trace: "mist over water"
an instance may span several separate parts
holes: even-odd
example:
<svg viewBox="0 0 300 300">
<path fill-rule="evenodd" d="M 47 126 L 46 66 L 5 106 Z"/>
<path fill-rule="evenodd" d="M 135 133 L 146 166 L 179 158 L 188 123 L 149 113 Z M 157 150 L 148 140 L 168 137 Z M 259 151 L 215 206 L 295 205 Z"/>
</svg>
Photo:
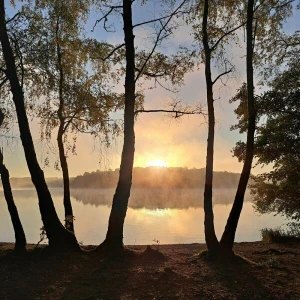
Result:
<svg viewBox="0 0 300 300">
<path fill-rule="evenodd" d="M 155 189 L 148 189 L 136 188 L 132 189 L 130 199 L 128 204 L 130 208 L 137 209 L 145 208 L 150 210 L 163 209 L 178 209 L 199 208 L 203 208 L 203 189 L 196 188 L 192 189 L 185 188 L 163 189 L 159 188 Z M 88 193 L 86 189 L 74 189 L 70 192 L 77 201 L 81 201 L 85 204 L 92 204 L 96 206 L 103 205 L 111 205 L 113 195 L 115 191 L 114 189 L 88 189 Z M 215 189 L 213 196 L 213 204 L 223 204 L 227 205 L 232 203 L 235 195 L 235 189 Z M 245 202 L 250 201 L 250 196 L 248 190 L 245 198 Z"/>
<path fill-rule="evenodd" d="M 180 243 L 189 243 L 204 242 L 204 236 L 203 223 L 204 219 L 203 206 L 203 189 L 133 189 L 131 195 L 124 228 L 124 244 L 153 244 L 154 239 L 159 240 L 161 244 Z M 71 189 L 73 207 L 75 218 L 75 230 L 78 241 L 84 244 L 99 244 L 105 237 L 114 189 Z M 247 193 L 235 241 L 253 241 L 260 240 L 260 229 L 267 227 L 275 227 L 281 225 L 286 222 L 283 217 L 270 215 L 260 215 L 255 212 L 250 201 L 250 195 Z M 13 192 L 23 226 L 29 243 L 37 243 L 42 225 L 36 193 L 32 188 L 25 190 L 14 190 Z M 234 198 L 235 189 L 215 189 L 214 194 L 214 207 L 216 232 L 219 237 L 222 233 Z M 0 241 L 7 242 L 14 242 L 14 233 L 2 191 L 0 197 Z M 57 212 L 62 223 L 64 219 L 63 196 L 62 189 L 52 189 L 51 191 Z"/>
</svg>

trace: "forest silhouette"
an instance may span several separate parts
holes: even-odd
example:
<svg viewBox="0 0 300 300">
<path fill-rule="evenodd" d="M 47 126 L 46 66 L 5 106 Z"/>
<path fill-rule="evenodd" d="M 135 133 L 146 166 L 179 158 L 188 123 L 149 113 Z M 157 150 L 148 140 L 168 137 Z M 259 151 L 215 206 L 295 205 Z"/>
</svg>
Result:
<svg viewBox="0 0 300 300">
<path fill-rule="evenodd" d="M 133 168 L 133 179 L 132 188 L 160 188 L 158 189 L 202 188 L 205 180 L 205 168 L 198 169 L 194 168 L 190 169 L 181 167 L 154 167 L 137 167 Z M 115 188 L 118 180 L 119 169 L 114 170 L 86 172 L 84 174 L 73 177 L 70 178 L 70 186 L 74 189 L 98 189 Z M 214 175 L 214 183 L 216 188 L 235 188 L 239 178 L 239 173 L 228 172 L 224 171 L 219 172 L 215 170 Z M 30 178 L 28 177 L 12 177 L 10 180 L 13 188 L 20 189 L 34 188 Z M 63 182 L 62 178 L 50 177 L 45 179 L 49 187 L 54 188 L 63 188 Z"/>
</svg>

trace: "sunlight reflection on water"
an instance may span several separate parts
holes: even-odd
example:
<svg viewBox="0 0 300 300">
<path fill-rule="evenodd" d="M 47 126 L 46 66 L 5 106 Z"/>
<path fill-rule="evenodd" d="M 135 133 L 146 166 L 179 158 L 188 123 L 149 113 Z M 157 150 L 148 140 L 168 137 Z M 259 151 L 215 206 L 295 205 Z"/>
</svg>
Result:
<svg viewBox="0 0 300 300">
<path fill-rule="evenodd" d="M 160 208 L 167 205 L 163 198 L 171 193 L 167 191 L 144 191 L 133 191 L 130 205 L 125 222 L 124 239 L 125 244 L 154 244 L 153 240 L 159 240 L 161 244 L 204 242 L 203 227 L 202 190 L 172 191 L 172 201 L 178 201 L 179 208 L 165 208 L 153 209 L 156 202 Z M 75 218 L 75 229 L 78 240 L 84 244 L 99 244 L 105 237 L 110 210 L 109 203 L 111 202 L 114 190 L 78 190 L 73 193 L 77 195 L 72 199 Z M 260 239 L 260 229 L 266 227 L 275 227 L 285 223 L 284 217 L 269 215 L 260 215 L 254 212 L 251 202 L 246 201 L 242 213 L 235 241 L 254 241 Z M 35 190 L 14 190 L 15 199 L 26 234 L 28 242 L 35 243 L 39 240 L 39 230 L 42 226 Z M 219 237 L 223 230 L 231 207 L 228 203 L 228 199 L 233 199 L 234 190 L 216 191 L 214 210 L 216 232 Z M 0 197 L 0 241 L 13 242 L 14 238 L 13 230 L 2 191 Z M 62 197 L 63 199 L 62 189 L 53 189 L 52 193 L 59 218 L 64 220 Z M 155 193 L 155 203 L 148 204 L 152 209 L 146 208 L 132 208 L 144 205 L 139 199 L 150 199 Z M 182 198 L 187 199 L 188 205 L 184 209 Z M 219 195 L 227 204 L 220 204 Z M 181 199 L 173 199 L 177 197 Z"/>
</svg>

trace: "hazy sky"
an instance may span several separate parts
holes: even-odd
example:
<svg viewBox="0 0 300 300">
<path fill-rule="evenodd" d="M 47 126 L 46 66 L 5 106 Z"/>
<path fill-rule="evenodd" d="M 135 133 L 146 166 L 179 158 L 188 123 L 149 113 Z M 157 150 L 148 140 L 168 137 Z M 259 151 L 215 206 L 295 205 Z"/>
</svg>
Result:
<svg viewBox="0 0 300 300">
<path fill-rule="evenodd" d="M 201 168 L 205 166 L 206 152 L 207 126 L 201 115 L 185 116 L 178 120 L 174 120 L 162 114 L 140 114 L 136 123 L 136 143 L 135 166 L 145 167 L 148 163 L 154 160 L 164 160 L 169 166 L 190 167 Z M 242 138 L 236 131 L 229 131 L 230 126 L 236 123 L 236 118 L 233 111 L 236 106 L 227 102 L 233 96 L 245 77 L 245 58 L 243 57 L 245 48 L 230 48 L 230 53 L 236 66 L 236 77 L 227 82 L 227 87 L 215 86 L 215 98 L 219 100 L 215 101 L 216 117 L 215 162 L 215 170 L 223 170 L 235 172 L 240 172 L 242 165 L 233 157 L 230 151 L 238 140 Z M 70 155 L 68 159 L 71 177 L 90 171 L 98 169 L 114 169 L 119 167 L 123 139 L 119 138 L 107 149 L 97 141 L 87 135 L 79 135 L 77 142 L 77 156 Z M 18 129 L 16 125 L 13 134 L 16 138 L 9 145 L 5 139 L 1 139 L 1 143 L 4 148 L 5 162 L 12 176 L 29 176 L 23 152 L 22 144 L 18 138 Z M 177 98 L 187 103 L 205 103 L 205 94 L 204 66 L 185 76 L 185 85 L 181 88 Z M 166 104 L 174 95 L 161 88 L 146 90 L 145 109 L 158 108 L 166 108 Z M 187 27 L 182 26 L 168 43 L 164 44 L 164 51 L 170 53 L 180 44 L 188 45 L 192 40 Z M 44 167 L 44 161 L 47 156 L 47 145 L 39 143 L 39 125 L 37 120 L 33 120 L 30 124 L 35 142 L 37 155 L 40 163 Z M 121 31 L 113 34 L 103 34 L 102 27 L 98 26 L 92 35 L 100 39 L 108 39 L 109 42 L 122 43 L 123 39 Z M 147 31 L 139 29 L 135 32 L 137 46 L 147 47 L 150 43 L 145 38 Z M 60 171 L 54 170 L 55 154 L 50 154 L 50 166 L 44 168 L 46 176 L 61 176 Z M 150 19 L 154 14 L 153 7 L 145 6 L 141 10 L 135 7 L 140 19 Z M 286 24 L 285 29 L 289 32 L 300 27 L 299 12 L 295 17 Z M 97 15 L 93 15 L 86 28 L 91 28 Z M 122 83 L 117 87 L 118 91 L 123 89 Z M 261 169 L 255 169 L 253 173 L 259 173 Z M 150 87 L 151 83 L 147 82 L 144 87 Z M 116 18 L 115 23 L 120 27 L 120 23 Z M 217 70 L 214 70 L 213 76 L 217 76 Z M 156 5 L 159 5 L 159 1 L 155 1 Z"/>
</svg>

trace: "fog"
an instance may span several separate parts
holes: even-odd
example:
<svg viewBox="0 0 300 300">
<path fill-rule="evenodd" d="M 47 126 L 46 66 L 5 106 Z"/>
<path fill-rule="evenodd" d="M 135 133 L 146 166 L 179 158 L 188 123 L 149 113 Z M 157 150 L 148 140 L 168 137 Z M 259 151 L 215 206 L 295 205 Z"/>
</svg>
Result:
<svg viewBox="0 0 300 300">
<path fill-rule="evenodd" d="M 166 208 L 174 209 L 203 208 L 203 189 L 135 189 L 137 188 L 131 190 L 131 195 L 129 201 L 129 207 L 135 209 L 145 208 L 148 209 L 168 209 Z M 72 197 L 85 204 L 91 204 L 96 206 L 103 205 L 111 206 L 113 196 L 115 189 L 72 189 L 71 192 Z M 223 189 L 219 188 L 214 190 L 213 195 L 213 204 L 223 204 L 227 205 L 233 203 L 235 193 L 235 189 Z M 250 193 L 248 190 L 244 201 L 250 201 L 251 199 Z"/>
</svg>

